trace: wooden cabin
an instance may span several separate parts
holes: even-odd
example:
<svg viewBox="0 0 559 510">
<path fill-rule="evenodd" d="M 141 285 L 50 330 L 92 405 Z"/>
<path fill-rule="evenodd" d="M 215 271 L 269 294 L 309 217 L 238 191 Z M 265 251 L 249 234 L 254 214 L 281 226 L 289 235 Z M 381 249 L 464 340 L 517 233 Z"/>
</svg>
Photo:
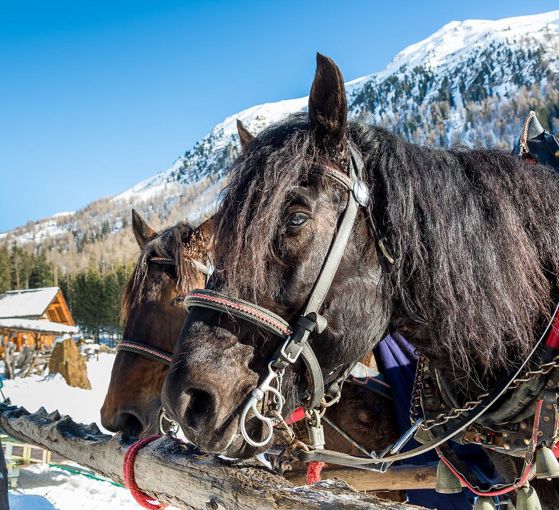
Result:
<svg viewBox="0 0 559 510">
<path fill-rule="evenodd" d="M 11 341 L 15 343 L 18 351 L 25 345 L 34 346 L 38 349 L 45 345 L 50 346 L 57 337 L 74 334 L 78 331 L 68 306 L 61 291 L 57 286 L 37 289 L 15 290 L 0 294 L 0 329 L 1 353 L 6 344 Z"/>
</svg>

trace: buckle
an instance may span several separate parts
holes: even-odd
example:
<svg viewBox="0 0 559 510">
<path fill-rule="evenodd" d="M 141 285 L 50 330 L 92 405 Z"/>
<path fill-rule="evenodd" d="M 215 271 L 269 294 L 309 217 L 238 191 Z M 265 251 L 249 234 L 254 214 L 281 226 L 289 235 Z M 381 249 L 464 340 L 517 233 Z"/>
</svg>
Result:
<svg viewBox="0 0 559 510">
<path fill-rule="evenodd" d="M 299 357 L 303 349 L 304 342 L 299 343 L 294 341 L 290 336 L 284 343 L 281 348 L 279 352 L 280 357 L 277 361 L 285 360 L 291 364 L 295 363 Z"/>
</svg>

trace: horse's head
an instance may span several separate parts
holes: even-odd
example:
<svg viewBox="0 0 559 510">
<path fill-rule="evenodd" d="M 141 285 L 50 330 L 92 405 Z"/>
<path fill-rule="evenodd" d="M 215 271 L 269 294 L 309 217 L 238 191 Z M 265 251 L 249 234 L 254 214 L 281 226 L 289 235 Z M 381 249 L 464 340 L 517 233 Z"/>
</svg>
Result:
<svg viewBox="0 0 559 510">
<path fill-rule="evenodd" d="M 169 353 L 173 352 L 176 340 L 187 313 L 182 305 L 182 298 L 190 290 L 205 284 L 205 276 L 195 264 L 207 262 L 213 233 L 213 218 L 207 221 L 196 229 L 185 223 L 179 223 L 158 233 L 149 226 L 137 212 L 132 211 L 133 231 L 141 251 L 137 264 L 124 292 L 121 313 L 124 324 L 124 341 L 138 342 L 138 345 Z M 101 412 L 102 424 L 109 430 L 122 432 L 136 436 L 157 433 L 161 406 L 160 393 L 169 366 L 143 354 L 120 350 L 117 355 L 113 366 L 109 388 Z"/>
<path fill-rule="evenodd" d="M 267 129 L 253 140 L 245 130 L 239 129 L 244 150 L 234 166 L 232 180 L 219 211 L 216 238 L 216 268 L 209 287 L 222 295 L 255 303 L 278 315 L 292 325 L 307 305 L 350 201 L 352 183 L 350 173 L 351 155 L 345 91 L 342 75 L 331 59 L 318 55 L 316 73 L 310 94 L 308 114 L 295 115 Z M 258 449 L 245 443 L 240 434 L 240 417 L 252 390 L 266 378 L 270 361 L 284 340 L 262 327 L 219 310 L 193 307 L 183 329 L 163 391 L 164 405 L 189 439 L 205 450 L 243 457 L 253 455 Z M 370 241 L 370 226 L 363 206 L 349 227 L 349 240 L 342 246 L 343 255 L 319 311 L 328 325 L 314 330 L 309 339 L 326 380 L 365 355 L 381 338 L 387 327 L 390 310 L 386 305 L 384 279 L 377 251 Z M 282 415 L 286 415 L 307 399 L 307 374 L 300 359 L 285 371 L 280 392 L 287 398 Z M 259 421 L 248 418 L 247 427 L 253 437 L 262 437 L 265 432 Z"/>
</svg>

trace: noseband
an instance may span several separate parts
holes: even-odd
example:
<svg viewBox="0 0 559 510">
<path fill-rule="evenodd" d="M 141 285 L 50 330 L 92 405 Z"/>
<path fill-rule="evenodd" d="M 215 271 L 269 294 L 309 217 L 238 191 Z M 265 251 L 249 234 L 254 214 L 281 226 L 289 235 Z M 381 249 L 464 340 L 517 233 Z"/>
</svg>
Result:
<svg viewBox="0 0 559 510">
<path fill-rule="evenodd" d="M 146 343 L 134 340 L 123 339 L 116 348 L 118 352 L 125 351 L 140 355 L 146 358 L 163 364 L 167 366 L 171 366 L 172 353 L 152 346 Z M 192 266 L 206 276 L 206 284 L 213 271 L 213 267 L 210 260 L 207 265 L 197 260 L 190 260 Z M 172 266 L 177 266 L 174 258 L 154 256 L 147 260 L 150 263 Z"/>
<path fill-rule="evenodd" d="M 282 411 L 285 400 L 281 392 L 282 379 L 286 368 L 296 363 L 299 358 L 304 362 L 308 376 L 308 393 L 304 403 L 307 413 L 311 416 L 309 430 L 314 448 L 321 448 L 324 444 L 323 430 L 320 421 L 320 408 L 333 403 L 339 399 L 340 387 L 340 378 L 345 379 L 351 367 L 328 374 L 326 388 L 320 365 L 308 340 L 312 332 L 321 333 L 327 327 L 327 319 L 319 311 L 328 293 L 348 243 L 360 208 L 366 210 L 369 200 L 369 192 L 366 183 L 361 180 L 365 163 L 350 142 L 349 176 L 335 168 L 325 166 L 315 171 L 342 186 L 347 195 L 347 203 L 341 215 L 339 226 L 332 240 L 318 277 L 309 296 L 305 307 L 292 325 L 271 311 L 250 302 L 228 296 L 209 289 L 191 291 L 185 299 L 185 305 L 188 309 L 196 307 L 209 309 L 234 316 L 264 329 L 281 338 L 283 342 L 268 365 L 268 373 L 261 384 L 253 390 L 242 411 L 240 421 L 241 432 L 246 442 L 257 447 L 264 446 L 272 439 L 274 425 L 282 421 Z M 252 438 L 245 427 L 250 412 L 266 425 L 266 437 L 260 441 Z M 257 407 L 266 399 L 271 406 L 271 412 L 264 416 Z M 325 404 L 325 396 L 331 399 Z"/>
</svg>

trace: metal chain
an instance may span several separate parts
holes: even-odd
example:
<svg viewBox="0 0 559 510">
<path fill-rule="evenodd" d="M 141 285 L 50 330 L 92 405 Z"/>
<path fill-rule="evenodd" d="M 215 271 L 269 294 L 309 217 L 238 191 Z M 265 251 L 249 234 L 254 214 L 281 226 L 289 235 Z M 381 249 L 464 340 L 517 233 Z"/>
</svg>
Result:
<svg viewBox="0 0 559 510">
<path fill-rule="evenodd" d="M 489 393 L 485 392 L 477 396 L 476 400 L 468 401 L 461 407 L 452 409 L 447 413 L 441 413 L 434 418 L 424 420 L 419 426 L 422 430 L 428 430 L 443 425 L 452 420 L 458 418 L 461 414 L 472 410 L 479 406 Z M 426 358 L 422 356 L 418 362 L 412 395 L 410 411 L 410 418 L 412 423 L 416 423 L 420 416 L 419 412 L 422 408 L 423 379 L 427 366 L 428 362 Z M 516 378 L 510 385 L 507 391 L 517 389 L 521 384 L 529 381 L 536 376 L 547 375 L 550 371 L 559 366 L 559 355 L 557 355 L 551 361 L 544 363 L 537 369 L 528 371 L 523 375 Z"/>
</svg>

